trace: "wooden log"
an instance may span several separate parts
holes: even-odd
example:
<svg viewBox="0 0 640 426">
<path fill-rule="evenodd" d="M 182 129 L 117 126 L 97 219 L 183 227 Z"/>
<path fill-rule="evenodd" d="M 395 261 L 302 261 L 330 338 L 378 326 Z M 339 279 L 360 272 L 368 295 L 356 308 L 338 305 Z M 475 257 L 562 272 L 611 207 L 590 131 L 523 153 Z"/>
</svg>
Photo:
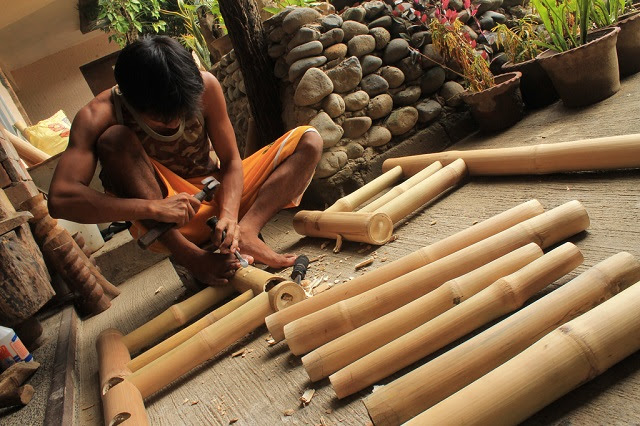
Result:
<svg viewBox="0 0 640 426">
<path fill-rule="evenodd" d="M 530 200 L 466 229 L 416 251 L 375 270 L 358 277 L 349 282 L 331 289 L 299 303 L 286 310 L 271 314 L 265 321 L 274 340 L 279 341 L 284 340 L 284 326 L 289 323 L 340 301 L 362 293 L 400 276 L 506 229 L 518 223 L 542 213 L 545 208 L 536 200 Z"/>
<path fill-rule="evenodd" d="M 227 315 L 252 298 L 254 293 L 250 290 L 247 291 L 219 308 L 216 309 L 199 320 L 153 347 L 130 361 L 127 366 L 132 372 L 136 371 L 183 343 L 205 328 Z"/>
<path fill-rule="evenodd" d="M 412 176 L 400 184 L 395 186 L 386 193 L 365 206 L 358 210 L 360 212 L 373 212 L 382 206 L 405 192 L 433 174 L 438 171 L 444 166 L 439 162 L 435 162 L 418 173 Z M 390 170 L 395 170 L 395 168 Z"/>
<path fill-rule="evenodd" d="M 519 308 L 537 292 L 582 264 L 583 256 L 576 246 L 571 243 L 566 243 L 506 277 L 501 278 L 471 298 L 465 303 L 459 305 L 360 359 L 329 377 L 337 397 L 343 398 L 367 387 L 438 350 L 475 329 Z"/>
<path fill-rule="evenodd" d="M 466 162 L 470 175 L 505 175 L 546 174 L 564 172 L 605 170 L 640 167 L 640 133 L 620 136 L 606 137 L 551 144 L 534 145 L 519 147 L 461 151 L 450 151 L 389 159 L 383 163 L 383 171 L 401 166 L 406 177 L 418 172 L 435 161 L 439 161 L 446 165 L 460 158 Z"/>
<path fill-rule="evenodd" d="M 40 363 L 33 361 L 28 362 L 19 362 L 13 364 L 0 374 L 0 383 L 8 382 L 15 388 L 19 387 L 25 383 L 37 370 L 40 366 Z"/>
<path fill-rule="evenodd" d="M 521 352 L 550 331 L 581 314 L 640 280 L 640 263 L 632 255 L 623 252 L 610 257 L 586 271 L 573 280 L 483 332 L 417 369 L 379 389 L 363 401 L 374 424 L 399 425 L 446 398 Z"/>
<path fill-rule="evenodd" d="M 213 357 L 242 337 L 263 324 L 265 317 L 278 309 L 280 301 L 286 301 L 288 305 L 304 300 L 305 294 L 301 287 L 292 282 L 282 282 L 268 292 L 260 294 L 217 322 L 201 331 L 185 342 L 127 377 L 139 390 L 143 398 L 147 397 Z"/>
<path fill-rule="evenodd" d="M 543 255 L 542 251 L 537 244 L 531 243 L 466 274 L 448 281 L 439 287 L 410 303 L 356 329 L 314 350 L 302 358 L 303 365 L 311 380 L 315 382 L 326 377 L 427 322 L 466 300 L 499 279 L 518 270 Z"/>
<path fill-rule="evenodd" d="M 589 218 L 582 204 L 577 201 L 571 201 L 543 214 L 527 220 L 495 235 L 467 247 L 357 296 L 345 300 L 287 324 L 284 329 L 287 344 L 294 354 L 299 355 L 310 351 L 336 338 L 400 307 L 428 293 L 448 280 L 464 274 L 531 242 L 535 242 L 543 248 L 547 247 L 586 229 L 589 224 Z"/>
<path fill-rule="evenodd" d="M 0 383 L 0 408 L 9 407 L 19 405 L 25 406 L 32 400 L 35 390 L 32 386 L 28 384 L 17 388 L 7 385 L 7 387 L 3 387 L 3 383 Z"/>
<path fill-rule="evenodd" d="M 458 184 L 466 174 L 466 166 L 463 160 L 458 159 L 417 184 L 404 193 L 395 198 L 382 206 L 375 211 L 377 213 L 383 213 L 389 216 L 393 222 L 395 224 L 420 207 L 432 200 L 446 190 Z"/>
<path fill-rule="evenodd" d="M 403 170 L 399 167 L 394 167 L 350 194 L 339 199 L 332 205 L 325 209 L 325 212 L 351 212 L 363 203 L 374 197 L 387 188 L 399 181 L 403 175 Z"/>
<path fill-rule="evenodd" d="M 295 214 L 293 221 L 293 227 L 298 234 L 316 237 L 336 239 L 339 235 L 348 240 L 362 242 L 375 245 L 382 245 L 389 241 L 393 232 L 393 222 L 388 215 L 381 213 L 335 212 L 309 211 L 303 210 Z"/>
<path fill-rule="evenodd" d="M 40 163 L 50 158 L 51 156 L 27 142 L 11 133 L 0 124 L 0 130 L 8 141 L 13 145 L 21 158 L 26 162 L 29 167 Z"/>
<path fill-rule="evenodd" d="M 618 362 L 640 349 L 638 334 L 640 327 L 640 282 L 636 284 L 575 319 L 559 327 L 507 362 L 411 420 L 408 424 L 412 425 L 435 424 L 516 425 L 552 402 L 599 375 Z"/>
</svg>

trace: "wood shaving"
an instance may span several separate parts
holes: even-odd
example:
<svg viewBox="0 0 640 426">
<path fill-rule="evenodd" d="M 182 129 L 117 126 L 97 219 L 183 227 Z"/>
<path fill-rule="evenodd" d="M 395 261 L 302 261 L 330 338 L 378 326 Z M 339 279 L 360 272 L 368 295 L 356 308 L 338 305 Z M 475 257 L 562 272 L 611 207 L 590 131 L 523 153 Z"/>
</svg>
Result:
<svg viewBox="0 0 640 426">
<path fill-rule="evenodd" d="M 399 239 L 399 236 L 397 234 L 393 234 L 395 235 L 392 235 L 389 241 L 389 242 L 393 242 Z"/>
<path fill-rule="evenodd" d="M 434 220 L 435 221 L 433 221 L 429 224 L 432 226 L 436 224 L 438 222 Z"/>
<path fill-rule="evenodd" d="M 83 410 L 81 411 L 87 410 L 95 406 L 95 404 L 93 404 L 86 407 L 80 409 Z"/>
<path fill-rule="evenodd" d="M 343 240 L 342 236 L 338 234 L 336 239 L 336 243 L 334 248 L 333 251 L 336 254 L 340 252 L 342 245 Z"/>
<path fill-rule="evenodd" d="M 190 402 L 191 407 L 192 406 L 195 405 L 199 403 L 199 400 L 194 400 Z"/>
<path fill-rule="evenodd" d="M 387 257 L 383 257 L 381 258 L 380 259 L 381 262 L 385 262 L 389 259 Z"/>
<path fill-rule="evenodd" d="M 161 286 L 159 287 L 155 290 L 154 295 L 155 295 L 161 292 L 164 288 L 164 286 Z"/>
<path fill-rule="evenodd" d="M 371 265 L 373 263 L 374 259 L 373 257 L 370 258 L 365 260 L 359 263 L 354 266 L 355 270 Z"/>
<path fill-rule="evenodd" d="M 245 353 L 242 353 L 241 357 L 244 358 L 246 357 L 246 355 L 254 351 L 252 350 L 254 349 L 248 349 L 243 352 Z"/>
<path fill-rule="evenodd" d="M 292 416 L 295 412 L 295 410 L 293 409 L 288 409 L 284 410 L 283 414 L 286 416 Z"/>
<path fill-rule="evenodd" d="M 331 285 L 327 283 L 322 283 L 322 284 L 318 286 L 313 289 L 313 295 L 316 295 L 323 292 L 327 290 L 331 287 Z"/>
<path fill-rule="evenodd" d="M 310 403 L 312 398 L 313 398 L 315 391 L 315 389 L 307 389 L 300 398 L 301 406 L 305 407 L 306 406 Z"/>
<path fill-rule="evenodd" d="M 229 420 L 229 424 L 233 424 L 237 422 L 240 419 L 236 418 L 231 419 Z"/>
<path fill-rule="evenodd" d="M 326 241 L 322 243 L 320 247 L 321 250 L 325 250 L 328 245 L 329 245 L 329 241 Z"/>
<path fill-rule="evenodd" d="M 323 260 L 326 255 L 327 254 L 322 254 L 318 256 L 310 260 L 309 259 L 309 264 L 313 263 L 320 260 Z"/>
<path fill-rule="evenodd" d="M 268 345 L 271 346 L 275 345 L 277 342 L 272 338 L 268 338 L 270 339 L 266 339 Z"/>
<path fill-rule="evenodd" d="M 183 402 L 183 404 L 185 404 L 189 402 L 189 399 L 187 398 L 185 398 Z"/>
<path fill-rule="evenodd" d="M 361 254 L 371 249 L 371 245 L 368 245 L 367 243 L 367 245 L 358 250 L 357 253 Z"/>
<path fill-rule="evenodd" d="M 247 350 L 248 349 L 244 348 L 242 349 L 237 351 L 231 354 L 231 357 L 237 357 L 245 354 Z"/>
<path fill-rule="evenodd" d="M 472 224 L 473 225 L 477 224 L 478 222 L 478 220 L 474 220 Z"/>
</svg>

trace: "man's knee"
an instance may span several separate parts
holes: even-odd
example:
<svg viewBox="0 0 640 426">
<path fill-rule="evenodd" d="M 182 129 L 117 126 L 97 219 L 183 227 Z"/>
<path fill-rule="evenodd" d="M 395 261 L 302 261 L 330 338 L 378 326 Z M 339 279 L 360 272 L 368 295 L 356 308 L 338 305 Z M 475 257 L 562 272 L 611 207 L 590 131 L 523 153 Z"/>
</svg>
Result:
<svg viewBox="0 0 640 426">
<path fill-rule="evenodd" d="M 306 157 L 314 160 L 314 164 L 319 161 L 322 153 L 323 147 L 323 140 L 319 133 L 314 131 L 309 131 L 303 134 L 299 142 L 296 151 L 304 152 Z"/>
<path fill-rule="evenodd" d="M 114 125 L 105 130 L 96 142 L 96 152 L 101 162 L 103 163 L 114 157 L 120 159 L 123 153 L 142 150 L 143 148 L 134 132 L 125 126 L 121 125 Z"/>
</svg>

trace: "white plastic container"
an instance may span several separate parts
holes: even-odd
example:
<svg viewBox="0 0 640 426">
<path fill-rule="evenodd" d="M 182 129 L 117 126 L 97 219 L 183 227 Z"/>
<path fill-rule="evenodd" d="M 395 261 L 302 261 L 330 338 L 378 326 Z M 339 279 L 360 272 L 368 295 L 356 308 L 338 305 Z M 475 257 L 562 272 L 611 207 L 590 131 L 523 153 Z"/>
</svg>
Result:
<svg viewBox="0 0 640 426">
<path fill-rule="evenodd" d="M 84 238 L 85 244 L 89 249 L 93 253 L 102 247 L 105 243 L 98 227 L 96 224 L 82 224 L 62 219 L 57 219 L 59 224 L 64 228 L 72 235 L 78 232 Z"/>
<path fill-rule="evenodd" d="M 13 329 L 0 326 L 0 369 L 4 370 L 13 364 L 19 362 L 29 362 L 33 360 L 33 357 L 23 344 Z"/>
</svg>

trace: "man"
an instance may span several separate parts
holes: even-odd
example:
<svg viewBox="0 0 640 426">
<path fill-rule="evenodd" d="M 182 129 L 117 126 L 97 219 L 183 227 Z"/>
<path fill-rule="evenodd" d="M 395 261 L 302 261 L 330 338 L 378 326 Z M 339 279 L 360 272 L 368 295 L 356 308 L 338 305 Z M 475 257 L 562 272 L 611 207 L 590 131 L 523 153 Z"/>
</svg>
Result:
<svg viewBox="0 0 640 426">
<path fill-rule="evenodd" d="M 220 84 L 212 74 L 198 70 L 190 54 L 176 41 L 167 36 L 143 37 L 125 48 L 120 53 L 114 70 L 117 86 L 100 94 L 80 110 L 73 121 L 68 148 L 61 157 L 50 186 L 49 208 L 52 215 L 81 223 L 97 223 L 128 220 L 133 221 L 132 234 L 139 236 L 157 222 L 177 223 L 177 227 L 159 239 L 159 248 L 169 250 L 176 262 L 188 268 L 198 280 L 210 284 L 224 284 L 240 265 L 231 254 L 238 248 L 247 258 L 275 267 L 291 266 L 296 258 L 291 254 L 277 254 L 258 238 L 259 231 L 270 218 L 283 208 L 297 205 L 312 176 L 322 150 L 322 139 L 315 129 L 307 126 L 294 129 L 272 144 L 243 161 L 240 157 Z M 221 183 L 213 202 L 200 204 L 192 195 L 200 189 L 196 185 L 208 175 L 214 175 Z M 214 214 L 219 218 L 213 242 L 220 247 L 220 254 L 198 247 L 210 239 L 205 220 Z M 98 159 L 102 167 L 101 178 L 106 194 L 91 190 L 88 185 L 95 171 Z M 211 154 L 212 147 L 219 159 L 219 166 Z M 223 230 L 227 237 L 222 241 Z"/>
</svg>

